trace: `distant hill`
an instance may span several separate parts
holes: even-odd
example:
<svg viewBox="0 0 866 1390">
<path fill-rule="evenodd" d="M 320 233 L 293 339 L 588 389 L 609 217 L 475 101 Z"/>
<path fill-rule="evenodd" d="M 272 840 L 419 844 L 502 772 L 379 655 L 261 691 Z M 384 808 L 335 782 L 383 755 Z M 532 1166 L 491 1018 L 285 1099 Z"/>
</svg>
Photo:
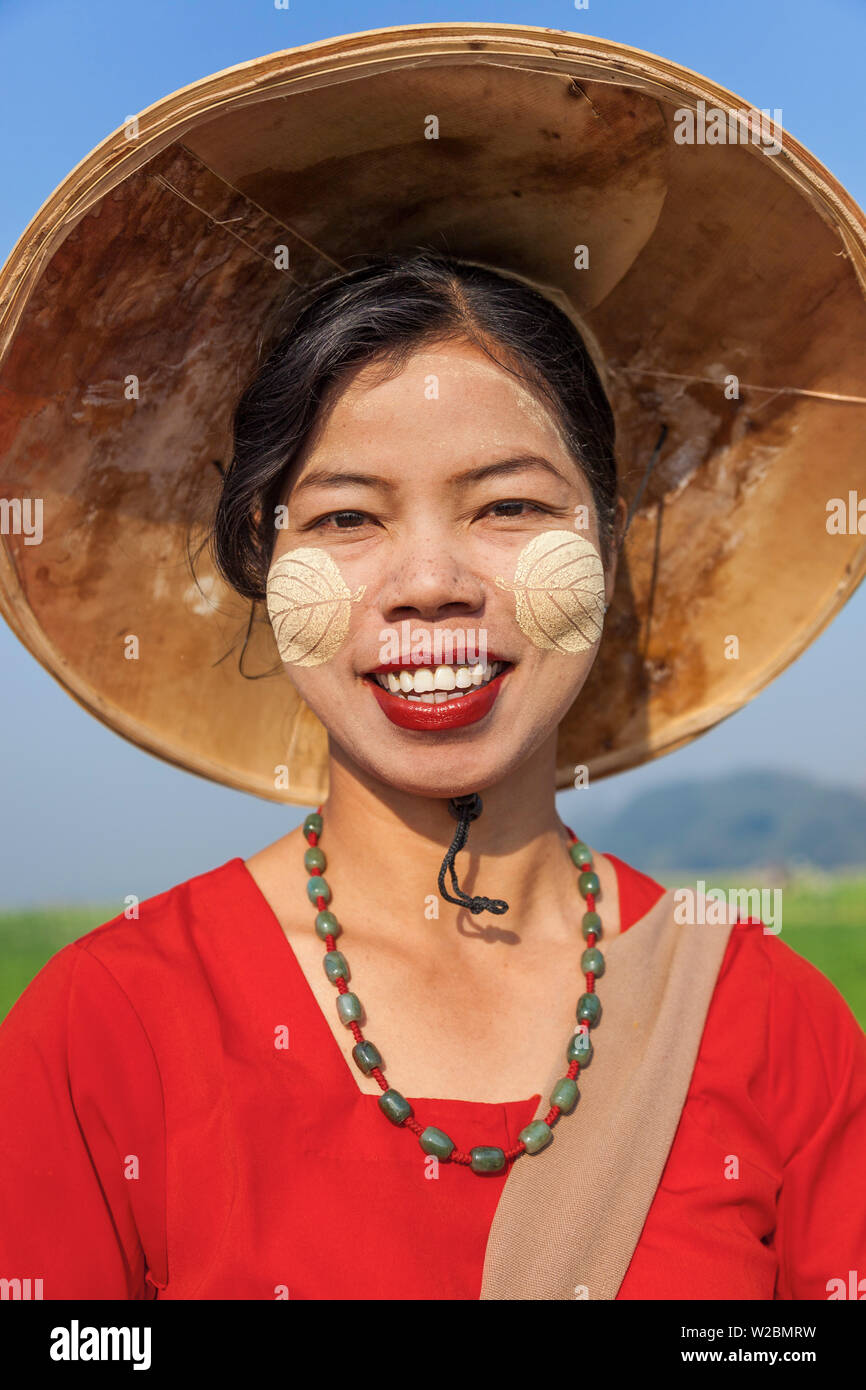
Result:
<svg viewBox="0 0 866 1390">
<path fill-rule="evenodd" d="M 846 788 L 827 786 L 803 776 L 754 769 L 700 782 L 686 781 L 641 794 L 595 829 L 595 844 L 651 873 L 691 869 L 721 870 L 780 864 L 832 869 L 866 864 L 866 797 Z"/>
</svg>

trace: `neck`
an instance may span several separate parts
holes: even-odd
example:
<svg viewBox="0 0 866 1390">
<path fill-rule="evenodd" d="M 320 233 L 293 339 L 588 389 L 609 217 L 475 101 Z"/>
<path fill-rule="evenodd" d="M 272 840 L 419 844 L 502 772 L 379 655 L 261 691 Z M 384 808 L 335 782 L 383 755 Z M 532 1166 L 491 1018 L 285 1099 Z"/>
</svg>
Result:
<svg viewBox="0 0 866 1390">
<path fill-rule="evenodd" d="M 445 901 L 438 889 L 438 871 L 458 825 L 445 797 L 425 796 L 403 792 L 370 776 L 332 748 L 328 798 L 323 804 L 323 848 L 327 856 L 326 876 L 339 903 L 350 902 L 353 928 L 360 917 L 375 933 L 410 930 L 416 939 L 420 933 L 437 939 L 484 935 L 492 930 L 525 938 L 531 935 L 560 939 L 563 924 L 573 923 L 577 903 L 576 870 L 568 854 L 569 839 L 555 806 L 555 738 L 512 775 L 487 788 L 459 787 L 454 795 L 478 789 L 484 805 L 480 817 L 470 822 L 467 843 L 453 861 L 463 893 L 504 900 L 510 905 L 507 913 L 471 915 L 466 907 Z M 449 874 L 445 884 L 452 892 Z"/>
</svg>

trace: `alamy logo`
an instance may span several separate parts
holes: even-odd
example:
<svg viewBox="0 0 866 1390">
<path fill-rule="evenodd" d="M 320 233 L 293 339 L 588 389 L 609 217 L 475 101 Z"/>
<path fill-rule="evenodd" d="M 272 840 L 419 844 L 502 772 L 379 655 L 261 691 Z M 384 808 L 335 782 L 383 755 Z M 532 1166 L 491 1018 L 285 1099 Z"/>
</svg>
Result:
<svg viewBox="0 0 866 1390">
<path fill-rule="evenodd" d="M 782 108 L 759 109 L 752 108 L 732 109 L 710 106 L 701 98 L 694 110 L 686 107 L 676 109 L 674 113 L 674 142 L 681 145 L 755 144 L 764 154 L 775 155 L 782 151 Z"/>
<path fill-rule="evenodd" d="M 0 497 L 0 535 L 24 535 L 24 545 L 40 545 L 43 538 L 43 499 Z"/>
<path fill-rule="evenodd" d="M 151 1367 L 151 1329 L 147 1327 L 111 1327 L 79 1326 L 78 1320 L 73 1319 L 69 1327 L 59 1326 L 52 1329 L 51 1336 L 50 1357 L 56 1361 L 133 1361 L 133 1370 L 145 1370 Z"/>
<path fill-rule="evenodd" d="M 826 1284 L 827 1295 L 828 1301 L 841 1300 L 849 1300 L 863 1301 L 866 1297 L 866 1277 L 861 1278 L 857 1270 L 848 1270 L 847 1286 L 845 1279 L 841 1277 L 830 1278 Z"/>
<path fill-rule="evenodd" d="M 43 1300 L 43 1278 L 0 1278 L 0 1300 Z"/>
</svg>

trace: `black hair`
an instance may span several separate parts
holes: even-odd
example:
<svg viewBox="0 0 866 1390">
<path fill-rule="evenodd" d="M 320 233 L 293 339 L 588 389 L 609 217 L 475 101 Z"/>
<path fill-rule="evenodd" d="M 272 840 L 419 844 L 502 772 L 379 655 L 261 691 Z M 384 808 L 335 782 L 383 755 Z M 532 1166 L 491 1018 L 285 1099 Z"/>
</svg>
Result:
<svg viewBox="0 0 866 1390">
<path fill-rule="evenodd" d="M 599 375 L 576 326 L 554 303 L 519 280 L 424 247 L 411 254 L 367 257 L 361 265 L 290 293 L 260 340 L 260 360 L 236 404 L 232 421 L 233 451 L 208 539 L 217 569 L 235 591 L 252 600 L 265 600 L 267 576 L 276 538 L 275 515 L 291 465 L 317 421 L 322 406 L 354 368 L 380 362 L 395 373 L 418 346 L 461 339 L 471 341 L 549 402 L 570 450 L 588 480 L 597 514 L 602 558 L 607 569 L 613 542 L 617 492 L 614 416 Z M 271 345 L 261 348 L 266 331 Z"/>
</svg>

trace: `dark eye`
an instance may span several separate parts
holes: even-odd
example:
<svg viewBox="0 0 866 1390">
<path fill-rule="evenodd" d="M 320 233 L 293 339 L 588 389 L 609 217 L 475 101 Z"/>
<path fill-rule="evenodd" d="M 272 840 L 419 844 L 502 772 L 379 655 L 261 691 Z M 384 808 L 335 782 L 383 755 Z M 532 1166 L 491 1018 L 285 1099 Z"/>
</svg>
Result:
<svg viewBox="0 0 866 1390">
<path fill-rule="evenodd" d="M 513 509 L 527 508 L 537 513 L 543 513 L 546 509 L 537 504 L 519 499 L 508 499 L 492 505 L 489 510 L 489 514 L 497 514 L 503 517 L 514 517 L 520 515 L 518 510 L 499 511 L 500 508 Z"/>
<path fill-rule="evenodd" d="M 312 529 L 328 529 L 327 524 L 333 517 L 336 521 L 336 529 L 355 529 L 367 519 L 367 514 L 362 512 L 346 510 L 329 513 L 315 522 Z"/>
</svg>

